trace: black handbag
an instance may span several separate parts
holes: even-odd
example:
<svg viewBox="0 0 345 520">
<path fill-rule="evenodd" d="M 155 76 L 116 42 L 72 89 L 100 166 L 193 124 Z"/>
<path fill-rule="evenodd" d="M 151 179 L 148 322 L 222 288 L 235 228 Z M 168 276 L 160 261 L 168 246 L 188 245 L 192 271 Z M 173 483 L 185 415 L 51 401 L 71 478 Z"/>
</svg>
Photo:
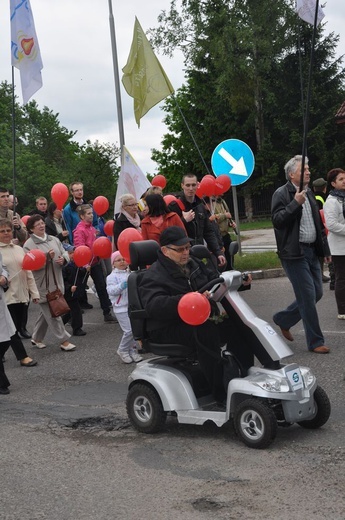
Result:
<svg viewBox="0 0 345 520">
<path fill-rule="evenodd" d="M 45 277 L 47 293 L 46 297 L 52 317 L 58 317 L 70 312 L 70 308 L 61 291 L 58 287 L 53 263 L 52 259 L 50 261 L 52 269 L 54 281 L 56 288 L 54 291 L 49 292 L 48 287 L 49 289 L 49 265 L 47 260 L 45 268 Z"/>
</svg>

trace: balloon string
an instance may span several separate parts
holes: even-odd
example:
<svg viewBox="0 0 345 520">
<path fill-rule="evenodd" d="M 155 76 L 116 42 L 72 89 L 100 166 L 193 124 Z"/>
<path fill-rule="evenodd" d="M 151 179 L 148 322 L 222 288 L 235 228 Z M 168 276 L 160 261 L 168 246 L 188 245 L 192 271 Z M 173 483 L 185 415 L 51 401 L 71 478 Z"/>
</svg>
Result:
<svg viewBox="0 0 345 520">
<path fill-rule="evenodd" d="M 76 285 L 78 275 L 79 271 L 79 267 L 77 267 L 77 269 L 75 277 L 74 284 L 72 285 Z"/>
<path fill-rule="evenodd" d="M 88 272 L 87 270 L 86 273 L 82 281 L 82 283 L 84 283 L 89 273 Z M 89 263 L 90 267 L 91 267 L 92 262 L 94 258 L 94 255 L 93 255 Z"/>
<path fill-rule="evenodd" d="M 21 269 L 12 276 L 10 276 L 10 280 L 11 280 L 16 276 L 23 270 Z"/>
</svg>

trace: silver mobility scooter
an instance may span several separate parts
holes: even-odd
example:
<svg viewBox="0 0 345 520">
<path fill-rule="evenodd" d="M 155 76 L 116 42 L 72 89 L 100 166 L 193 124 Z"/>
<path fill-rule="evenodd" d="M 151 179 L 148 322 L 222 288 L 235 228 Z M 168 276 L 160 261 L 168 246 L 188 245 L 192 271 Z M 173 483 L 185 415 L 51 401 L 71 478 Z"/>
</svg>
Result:
<svg viewBox="0 0 345 520">
<path fill-rule="evenodd" d="M 129 377 L 129 388 L 126 405 L 131 424 L 139 431 L 145 433 L 154 433 L 162 428 L 168 415 L 176 416 L 179 423 L 203 425 L 206 421 L 212 421 L 220 427 L 232 418 L 237 436 L 250 448 L 267 448 L 276 437 L 278 425 L 287 426 L 296 423 L 307 429 L 316 429 L 325 424 L 330 416 L 331 406 L 326 392 L 317 384 L 316 377 L 308 367 L 281 361 L 293 354 L 291 350 L 269 324 L 258 317 L 244 300 L 238 290 L 242 283 L 242 274 L 234 270 L 223 272 L 221 277 L 212 281 L 209 287 L 201 288 L 200 293 L 209 288 L 213 293 L 212 298 L 221 304 L 239 332 L 237 336 L 242 341 L 261 349 L 267 357 L 267 363 L 261 366 L 252 366 L 244 370 L 237 364 L 230 351 L 223 349 L 224 366 L 228 363 L 230 370 L 226 402 L 221 407 L 213 398 L 193 352 L 188 345 L 169 344 L 169 337 L 166 344 L 157 344 L 149 341 L 145 328 L 145 310 L 141 304 L 137 288 L 144 270 L 156 259 L 158 244 L 152 241 L 130 243 L 131 267 L 133 271 L 128 278 L 129 302 L 129 313 L 134 337 L 141 342 L 144 349 L 157 356 L 139 363 Z M 193 246 L 191 255 L 196 251 L 199 257 L 209 253 L 204 246 Z M 232 348 L 230 339 L 228 348 Z"/>
</svg>

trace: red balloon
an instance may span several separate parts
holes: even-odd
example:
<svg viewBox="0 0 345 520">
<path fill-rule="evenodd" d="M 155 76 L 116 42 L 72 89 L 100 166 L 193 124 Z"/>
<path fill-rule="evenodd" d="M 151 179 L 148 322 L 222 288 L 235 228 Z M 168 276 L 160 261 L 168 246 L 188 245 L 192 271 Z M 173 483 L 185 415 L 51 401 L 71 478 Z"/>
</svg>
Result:
<svg viewBox="0 0 345 520">
<path fill-rule="evenodd" d="M 77 267 L 82 267 L 88 264 L 89 264 L 90 261 L 92 257 L 92 253 L 90 248 L 89 247 L 85 245 L 81 245 L 81 246 L 76 247 L 75 252 L 74 250 L 73 260 Z"/>
<path fill-rule="evenodd" d="M 30 217 L 30 215 L 25 215 L 21 217 L 21 221 L 23 222 L 24 226 L 26 226 L 27 222 Z"/>
<path fill-rule="evenodd" d="M 64 204 L 68 198 L 69 194 L 69 193 L 68 189 L 66 185 L 62 183 L 57 183 L 52 187 L 51 192 L 51 196 L 52 200 L 56 203 L 57 207 L 57 209 L 62 210 Z"/>
<path fill-rule="evenodd" d="M 162 175 L 159 174 L 154 177 L 151 182 L 152 186 L 157 186 L 162 188 L 163 189 L 164 189 L 167 183 L 166 178 Z"/>
<path fill-rule="evenodd" d="M 112 253 L 112 245 L 110 241 L 107 237 L 98 237 L 93 244 L 92 249 L 94 256 L 97 256 L 101 258 L 110 258 L 110 257 Z"/>
<path fill-rule="evenodd" d="M 222 174 L 215 179 L 215 195 L 221 195 L 229 190 L 231 186 L 231 180 L 229 176 L 225 174 Z"/>
<path fill-rule="evenodd" d="M 104 233 L 108 236 L 112 236 L 114 231 L 114 220 L 108 220 L 104 225 Z"/>
<path fill-rule="evenodd" d="M 27 270 L 33 271 L 41 269 L 46 263 L 46 256 L 44 252 L 40 250 L 36 249 L 32 249 L 32 250 L 26 253 L 23 259 L 22 268 L 22 269 Z"/>
<path fill-rule="evenodd" d="M 202 189 L 200 183 L 199 184 L 196 191 L 196 196 L 200 198 L 204 197 L 203 196 Z"/>
<path fill-rule="evenodd" d="M 177 204 L 180 208 L 182 211 L 186 211 L 185 205 L 184 204 L 182 200 L 180 199 L 176 199 Z"/>
<path fill-rule="evenodd" d="M 201 325 L 209 318 L 211 309 L 210 303 L 206 296 L 197 292 L 192 292 L 184 295 L 180 300 L 178 304 L 178 313 L 181 319 L 186 323 L 190 325 Z"/>
<path fill-rule="evenodd" d="M 177 201 L 177 199 L 174 195 L 168 194 L 167 196 L 166 194 L 163 198 L 166 204 L 168 205 L 172 202 Z"/>
<path fill-rule="evenodd" d="M 215 178 L 211 175 L 205 175 L 201 181 L 200 184 L 200 192 L 204 195 L 211 197 L 213 194 L 214 196 L 215 188 Z"/>
<path fill-rule="evenodd" d="M 135 242 L 144 240 L 143 239 L 142 235 L 138 230 L 134 228 L 126 228 L 120 233 L 117 244 L 119 250 L 121 254 L 125 259 L 127 263 L 130 263 L 130 259 L 129 246 L 131 242 Z"/>
<path fill-rule="evenodd" d="M 109 202 L 107 198 L 103 196 L 99 196 L 94 199 L 93 204 L 93 208 L 96 213 L 100 216 L 107 212 L 109 208 Z"/>
</svg>

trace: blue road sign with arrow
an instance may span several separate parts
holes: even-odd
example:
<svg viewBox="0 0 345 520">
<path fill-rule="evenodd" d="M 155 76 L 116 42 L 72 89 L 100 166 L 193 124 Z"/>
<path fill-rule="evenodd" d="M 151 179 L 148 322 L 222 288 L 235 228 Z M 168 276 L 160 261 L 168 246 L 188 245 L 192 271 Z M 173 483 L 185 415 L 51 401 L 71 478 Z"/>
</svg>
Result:
<svg viewBox="0 0 345 520">
<path fill-rule="evenodd" d="M 215 149 L 212 155 L 211 162 L 212 170 L 217 177 L 220 175 L 225 174 L 229 176 L 231 180 L 232 186 L 237 186 L 247 181 L 253 173 L 255 162 L 253 153 L 250 147 L 242 141 L 237 139 L 229 139 L 220 143 Z"/>
</svg>

